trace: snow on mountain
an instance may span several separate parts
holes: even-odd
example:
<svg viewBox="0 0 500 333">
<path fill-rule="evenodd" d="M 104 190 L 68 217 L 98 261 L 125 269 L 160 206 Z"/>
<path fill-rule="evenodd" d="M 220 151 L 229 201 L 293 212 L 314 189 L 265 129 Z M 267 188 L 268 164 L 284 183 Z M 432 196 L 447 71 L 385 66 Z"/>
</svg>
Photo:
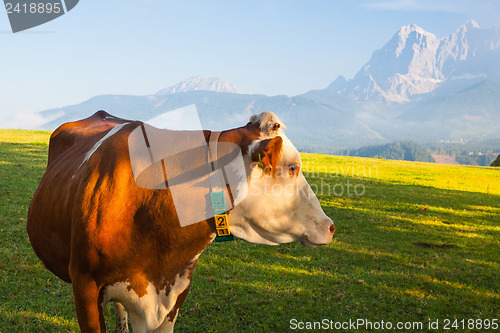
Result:
<svg viewBox="0 0 500 333">
<path fill-rule="evenodd" d="M 335 80 L 328 88 L 358 100 L 376 100 L 401 103 L 409 102 L 412 97 L 432 92 L 445 83 L 448 79 L 458 80 L 465 78 L 465 85 L 476 83 L 486 76 L 500 74 L 500 28 L 481 29 L 475 21 L 469 20 L 452 34 L 438 40 L 436 36 L 413 24 L 402 27 L 383 48 L 374 52 L 369 62 L 355 75 L 353 79 L 342 82 L 343 78 Z M 453 87 L 461 86 L 454 82 Z"/>
<path fill-rule="evenodd" d="M 221 92 L 241 94 L 241 93 L 234 84 L 224 79 L 212 77 L 208 77 L 200 75 L 191 77 L 176 84 L 170 87 L 160 90 L 156 95 L 166 95 L 183 92 L 200 91 L 204 91 Z"/>
<path fill-rule="evenodd" d="M 472 45 L 470 43 L 477 44 L 477 42 L 473 40 L 469 40 L 471 36 L 469 35 L 476 33 L 475 29 L 479 29 L 479 25 L 473 20 L 469 20 L 454 33 L 447 37 L 443 38 L 437 51 L 438 66 L 447 74 L 451 70 L 453 70 L 454 64 L 458 61 L 463 61 L 467 59 L 468 54 L 472 51 L 474 56 L 477 49 L 477 45 Z M 450 65 L 446 66 L 447 60 Z"/>
</svg>

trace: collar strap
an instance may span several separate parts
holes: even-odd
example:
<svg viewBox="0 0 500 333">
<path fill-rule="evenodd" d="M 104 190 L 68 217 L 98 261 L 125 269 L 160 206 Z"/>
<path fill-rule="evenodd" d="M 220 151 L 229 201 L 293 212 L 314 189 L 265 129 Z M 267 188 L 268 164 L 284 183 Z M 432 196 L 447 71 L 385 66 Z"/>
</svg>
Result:
<svg viewBox="0 0 500 333">
<path fill-rule="evenodd" d="M 209 134 L 208 151 L 209 174 L 210 182 L 210 194 L 216 230 L 216 236 L 215 241 L 218 242 L 235 240 L 230 231 L 228 221 L 228 217 L 226 209 L 224 188 L 225 190 L 226 185 L 218 175 L 212 173 L 217 170 L 218 165 L 217 160 L 217 142 L 221 132 L 216 132 L 214 131 Z"/>
</svg>

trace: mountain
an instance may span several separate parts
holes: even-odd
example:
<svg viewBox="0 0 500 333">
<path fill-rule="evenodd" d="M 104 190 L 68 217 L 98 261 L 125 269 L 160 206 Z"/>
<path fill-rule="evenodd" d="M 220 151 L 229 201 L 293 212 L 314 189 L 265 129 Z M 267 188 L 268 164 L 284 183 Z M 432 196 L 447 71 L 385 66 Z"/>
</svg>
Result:
<svg viewBox="0 0 500 333">
<path fill-rule="evenodd" d="M 43 125 L 43 129 L 52 130 L 62 123 L 86 117 L 98 110 L 102 109 L 116 116 L 128 119 L 137 119 L 146 121 L 166 112 L 192 104 L 195 104 L 203 128 L 215 130 L 220 130 L 242 126 L 247 123 L 250 115 L 270 110 L 278 114 L 280 118 L 287 126 L 287 134 L 302 150 L 313 151 L 326 151 L 333 152 L 335 147 L 348 147 L 352 145 L 358 146 L 368 142 L 384 142 L 383 138 L 361 121 L 350 111 L 356 107 L 352 101 L 341 96 L 333 95 L 326 91 L 320 90 L 297 96 L 277 96 L 253 95 L 237 93 L 225 93 L 210 91 L 190 91 L 168 94 L 158 93 L 146 96 L 108 95 L 97 96 L 79 104 L 56 109 L 47 110 L 40 113 L 44 118 L 56 114 L 61 116 Z"/>
<path fill-rule="evenodd" d="M 215 92 L 236 93 L 238 94 L 241 93 L 234 84 L 226 80 L 219 78 L 207 77 L 200 75 L 189 78 L 178 83 L 173 86 L 161 90 L 156 94 L 161 95 L 168 95 L 176 93 L 195 91 L 211 91 Z"/>
<path fill-rule="evenodd" d="M 314 90 L 295 96 L 272 96 L 245 94 L 240 92 L 234 84 L 223 79 L 200 76 L 192 77 L 147 96 L 109 95 L 96 96 L 79 104 L 39 112 L 39 116 L 52 120 L 43 125 L 43 129 L 54 129 L 61 123 L 87 117 L 99 109 L 103 109 L 119 117 L 146 121 L 171 110 L 195 103 L 203 128 L 218 130 L 241 126 L 247 122 L 250 115 L 268 110 L 275 112 L 287 125 L 287 134 L 301 151 L 332 153 L 341 150 L 388 143 L 400 140 L 413 141 L 419 144 L 426 144 L 438 142 L 475 141 L 500 137 L 500 28 L 482 29 L 473 21 L 469 21 L 448 36 L 440 39 L 416 25 L 403 26 L 381 49 L 374 52 L 369 62 L 350 80 L 340 76 L 324 89 Z"/>
<path fill-rule="evenodd" d="M 384 101 L 390 103 L 406 103 L 419 96 L 430 93 L 440 88 L 445 92 L 455 92 L 480 81 L 491 78 L 500 78 L 500 27 L 482 30 L 475 21 L 470 20 L 449 36 L 439 39 L 434 35 L 415 25 L 404 26 L 379 50 L 375 51 L 367 64 L 349 81 L 339 77 L 327 88 L 357 100 Z"/>
</svg>

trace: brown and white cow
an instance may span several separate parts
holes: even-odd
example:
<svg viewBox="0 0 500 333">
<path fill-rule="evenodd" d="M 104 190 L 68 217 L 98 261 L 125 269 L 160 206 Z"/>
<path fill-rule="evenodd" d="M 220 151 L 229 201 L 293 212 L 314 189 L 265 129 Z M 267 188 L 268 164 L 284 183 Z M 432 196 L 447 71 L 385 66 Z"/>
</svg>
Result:
<svg viewBox="0 0 500 333">
<path fill-rule="evenodd" d="M 35 252 L 49 270 L 62 279 L 72 284 L 78 320 L 82 332 L 106 332 L 102 308 L 109 302 L 115 302 L 118 316 L 117 330 L 128 331 L 126 318 L 128 313 L 134 332 L 172 332 L 176 316 L 188 293 L 194 267 L 201 253 L 215 238 L 214 218 L 183 227 L 178 222 L 170 191 L 145 189 L 136 185 L 132 173 L 127 141 L 129 134 L 142 122 L 119 119 L 100 110 L 89 118 L 61 125 L 51 136 L 47 169 L 33 198 L 28 212 L 27 231 Z M 221 132 L 218 142 L 232 142 L 240 147 L 247 170 L 248 193 L 245 199 L 228 213 L 230 230 L 234 236 L 254 243 L 275 244 L 298 241 L 309 247 L 327 244 L 331 241 L 335 228 L 331 220 L 323 212 L 317 199 L 300 170 L 301 162 L 300 155 L 283 132 L 284 125 L 271 111 L 252 116 L 246 126 Z M 208 141 L 211 131 L 203 131 Z M 280 187 L 287 190 L 275 191 Z"/>
</svg>

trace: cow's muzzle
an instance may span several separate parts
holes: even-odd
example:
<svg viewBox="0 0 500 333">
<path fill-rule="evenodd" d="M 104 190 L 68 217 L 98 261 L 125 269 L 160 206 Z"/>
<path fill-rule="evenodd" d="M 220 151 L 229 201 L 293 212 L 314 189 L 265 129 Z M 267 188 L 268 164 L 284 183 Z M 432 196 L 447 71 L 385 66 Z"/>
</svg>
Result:
<svg viewBox="0 0 500 333">
<path fill-rule="evenodd" d="M 327 218 L 326 220 L 317 223 L 319 231 L 316 235 L 306 235 L 302 238 L 301 242 L 304 246 L 312 248 L 329 244 L 331 241 L 335 232 L 335 226 L 331 219 Z"/>
</svg>

